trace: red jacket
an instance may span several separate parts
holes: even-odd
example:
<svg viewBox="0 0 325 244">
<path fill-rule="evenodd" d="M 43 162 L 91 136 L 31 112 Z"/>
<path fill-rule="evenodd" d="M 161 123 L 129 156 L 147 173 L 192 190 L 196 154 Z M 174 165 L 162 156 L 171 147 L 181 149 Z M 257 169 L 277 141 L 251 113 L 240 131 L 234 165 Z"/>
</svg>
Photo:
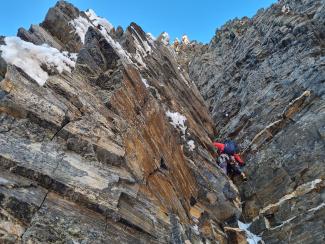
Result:
<svg viewBox="0 0 325 244">
<path fill-rule="evenodd" d="M 216 142 L 214 142 L 213 145 L 217 148 L 220 153 L 223 153 L 224 152 L 225 144 Z M 239 155 L 239 154 L 234 153 L 236 154 L 233 155 L 235 159 L 240 165 L 244 165 L 244 161 L 243 160 Z"/>
</svg>

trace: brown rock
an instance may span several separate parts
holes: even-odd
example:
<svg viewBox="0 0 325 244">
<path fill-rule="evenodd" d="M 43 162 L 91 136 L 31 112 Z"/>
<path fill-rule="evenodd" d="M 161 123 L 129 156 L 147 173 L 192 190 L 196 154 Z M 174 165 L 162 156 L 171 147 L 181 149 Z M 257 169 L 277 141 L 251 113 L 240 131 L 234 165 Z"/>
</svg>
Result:
<svg viewBox="0 0 325 244">
<path fill-rule="evenodd" d="M 234 244 L 246 244 L 248 243 L 246 239 L 246 235 L 244 231 L 240 229 L 237 228 L 225 227 L 225 231 L 228 237 L 228 242 Z"/>
</svg>

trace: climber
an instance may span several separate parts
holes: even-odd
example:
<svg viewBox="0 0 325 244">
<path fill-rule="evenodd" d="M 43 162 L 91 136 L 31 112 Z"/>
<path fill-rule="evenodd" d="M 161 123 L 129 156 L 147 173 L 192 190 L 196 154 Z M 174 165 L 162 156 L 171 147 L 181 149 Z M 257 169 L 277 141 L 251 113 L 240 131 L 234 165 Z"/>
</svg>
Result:
<svg viewBox="0 0 325 244">
<path fill-rule="evenodd" d="M 238 153 L 238 147 L 236 143 L 232 141 L 227 141 L 224 143 L 214 142 L 213 144 L 217 149 L 220 156 L 218 157 L 218 161 L 219 165 L 223 170 L 226 174 L 230 175 L 233 174 L 237 175 L 241 175 L 244 181 L 247 181 L 247 178 L 243 171 L 243 168 L 245 164 L 244 162 Z"/>
<path fill-rule="evenodd" d="M 99 30 L 102 30 L 103 28 L 104 27 L 100 24 L 99 24 L 95 27 Z"/>
</svg>

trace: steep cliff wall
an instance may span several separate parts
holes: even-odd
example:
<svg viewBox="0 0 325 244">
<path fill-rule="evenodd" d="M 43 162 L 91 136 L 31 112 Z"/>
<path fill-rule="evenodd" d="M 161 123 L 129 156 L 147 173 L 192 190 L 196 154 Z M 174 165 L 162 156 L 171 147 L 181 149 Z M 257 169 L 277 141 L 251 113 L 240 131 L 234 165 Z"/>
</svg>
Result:
<svg viewBox="0 0 325 244">
<path fill-rule="evenodd" d="M 325 10 L 324 1 L 291 0 L 281 1 L 267 9 L 261 10 L 251 19 L 245 18 L 231 21 L 218 30 L 208 47 L 202 47 L 194 59 L 188 60 L 190 76 L 197 85 L 208 105 L 218 131 L 218 139 L 232 138 L 239 142 L 247 162 L 248 183 L 239 184 L 243 203 L 243 220 L 253 222 L 250 228 L 252 232 L 261 235 L 265 243 L 323 243 L 325 239 L 324 231 L 325 209 L 325 136 L 325 85 Z M 181 54 L 180 59 L 185 56 Z"/>
<path fill-rule="evenodd" d="M 70 4 L 60 1 L 56 6 L 50 9 L 43 23 L 31 26 L 29 30 L 19 29 L 18 37 L 0 37 L 0 44 L 0 204 L 0 242 L 12 243 L 175 243 L 209 241 L 228 242 L 222 225 L 230 218 L 239 217 L 241 213 L 240 201 L 237 189 L 217 167 L 212 156 L 211 139 L 214 134 L 212 121 L 197 88 L 178 67 L 174 52 L 171 48 L 147 35 L 139 26 L 133 23 L 124 31 L 120 28 L 114 29 L 108 21 L 97 16 L 93 11 L 81 12 Z"/>
</svg>

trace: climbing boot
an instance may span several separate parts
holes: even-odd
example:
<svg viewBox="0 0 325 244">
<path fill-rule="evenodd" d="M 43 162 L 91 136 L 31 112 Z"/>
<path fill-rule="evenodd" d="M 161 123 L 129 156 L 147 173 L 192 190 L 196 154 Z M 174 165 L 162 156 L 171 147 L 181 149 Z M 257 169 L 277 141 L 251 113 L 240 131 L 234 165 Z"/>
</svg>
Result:
<svg viewBox="0 0 325 244">
<path fill-rule="evenodd" d="M 245 173 L 241 173 L 242 179 L 242 180 L 246 182 L 247 181 L 248 181 L 247 177 L 246 177 Z"/>
</svg>

